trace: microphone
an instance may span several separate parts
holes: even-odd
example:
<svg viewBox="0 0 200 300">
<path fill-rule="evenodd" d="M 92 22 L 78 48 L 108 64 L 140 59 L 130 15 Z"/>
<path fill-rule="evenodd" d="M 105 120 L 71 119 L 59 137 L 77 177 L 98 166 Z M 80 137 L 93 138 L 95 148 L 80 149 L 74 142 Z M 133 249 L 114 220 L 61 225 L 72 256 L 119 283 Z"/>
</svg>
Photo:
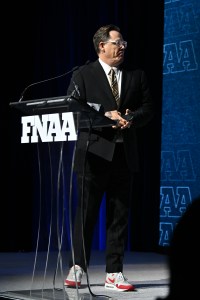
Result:
<svg viewBox="0 0 200 300">
<path fill-rule="evenodd" d="M 38 84 L 53 80 L 58 78 L 63 77 L 73 72 L 79 68 L 79 66 L 76 66 L 70 70 L 69 71 L 57 76 L 40 81 L 36 82 L 35 82 L 29 85 L 25 88 L 21 94 L 21 96 L 18 102 L 21 102 L 23 100 L 25 92 L 31 87 Z"/>
<path fill-rule="evenodd" d="M 71 96 L 75 96 L 76 93 L 80 98 L 80 93 L 78 85 L 76 84 L 74 80 L 73 81 L 74 89 Z"/>
<path fill-rule="evenodd" d="M 79 95 L 77 96 L 80 97 L 80 93 L 79 88 L 74 79 L 75 79 L 77 75 L 78 73 L 79 75 L 80 70 L 77 74 L 75 74 L 74 78 L 72 82 L 74 86 L 74 89 L 71 93 L 70 97 L 72 97 L 77 100 L 75 97 L 75 95 Z M 90 59 L 89 61 L 88 59 L 82 67 L 85 68 L 85 66 L 86 66 L 90 63 Z"/>
</svg>

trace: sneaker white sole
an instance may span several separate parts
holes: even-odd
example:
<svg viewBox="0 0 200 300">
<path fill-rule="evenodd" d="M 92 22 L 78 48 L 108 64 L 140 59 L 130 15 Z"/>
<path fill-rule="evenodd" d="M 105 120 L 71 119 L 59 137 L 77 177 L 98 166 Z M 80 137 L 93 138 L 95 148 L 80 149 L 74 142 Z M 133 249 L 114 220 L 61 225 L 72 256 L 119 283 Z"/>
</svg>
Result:
<svg viewBox="0 0 200 300">
<path fill-rule="evenodd" d="M 134 290 L 134 288 L 130 288 L 130 287 L 126 289 L 121 289 L 112 284 L 106 283 L 105 284 L 105 289 L 107 289 L 117 291 L 119 292 L 132 291 Z"/>
</svg>

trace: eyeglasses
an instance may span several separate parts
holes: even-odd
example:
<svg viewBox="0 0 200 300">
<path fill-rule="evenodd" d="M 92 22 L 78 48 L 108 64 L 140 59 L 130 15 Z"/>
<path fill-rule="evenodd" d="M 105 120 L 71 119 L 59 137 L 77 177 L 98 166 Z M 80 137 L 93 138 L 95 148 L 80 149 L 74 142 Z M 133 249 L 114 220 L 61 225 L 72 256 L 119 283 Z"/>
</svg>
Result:
<svg viewBox="0 0 200 300">
<path fill-rule="evenodd" d="M 109 42 L 119 47 L 124 46 L 122 47 L 127 48 L 127 42 L 125 41 L 119 40 L 115 40 L 117 41 L 108 41 L 104 43 L 109 43 Z"/>
</svg>

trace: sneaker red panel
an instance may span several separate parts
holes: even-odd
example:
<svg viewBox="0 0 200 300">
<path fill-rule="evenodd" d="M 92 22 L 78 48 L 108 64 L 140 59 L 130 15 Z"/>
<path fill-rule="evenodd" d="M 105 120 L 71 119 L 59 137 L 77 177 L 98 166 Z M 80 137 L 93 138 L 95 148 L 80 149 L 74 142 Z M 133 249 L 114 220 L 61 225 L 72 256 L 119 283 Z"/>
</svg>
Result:
<svg viewBox="0 0 200 300">
<path fill-rule="evenodd" d="M 69 271 L 67 278 L 65 280 L 64 285 L 70 287 L 76 287 L 76 284 L 79 288 L 81 286 L 81 282 L 83 274 L 84 273 L 82 268 L 80 266 L 76 265 L 72 267 Z"/>
</svg>

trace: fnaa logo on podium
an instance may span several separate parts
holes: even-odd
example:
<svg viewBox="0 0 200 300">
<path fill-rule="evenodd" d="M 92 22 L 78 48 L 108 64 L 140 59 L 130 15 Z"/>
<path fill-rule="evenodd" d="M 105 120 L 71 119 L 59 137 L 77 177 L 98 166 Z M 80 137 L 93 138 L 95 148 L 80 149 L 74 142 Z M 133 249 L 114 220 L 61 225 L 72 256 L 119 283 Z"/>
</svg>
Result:
<svg viewBox="0 0 200 300">
<path fill-rule="evenodd" d="M 73 141 L 77 140 L 77 135 L 75 127 L 74 118 L 72 112 L 65 112 L 60 114 L 58 113 L 50 114 L 36 115 L 28 116 L 24 116 L 21 118 L 22 128 L 22 132 L 21 143 L 31 143 L 46 142 L 69 141 Z"/>
</svg>

